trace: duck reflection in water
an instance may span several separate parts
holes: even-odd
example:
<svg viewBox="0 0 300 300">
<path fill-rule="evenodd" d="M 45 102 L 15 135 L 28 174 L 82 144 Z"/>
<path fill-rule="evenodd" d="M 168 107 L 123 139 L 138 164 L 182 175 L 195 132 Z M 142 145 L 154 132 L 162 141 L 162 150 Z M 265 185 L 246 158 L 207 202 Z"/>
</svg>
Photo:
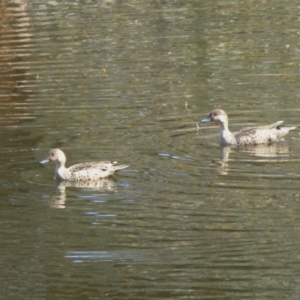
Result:
<svg viewBox="0 0 300 300">
<path fill-rule="evenodd" d="M 111 177 L 109 178 L 105 178 L 99 179 L 96 181 L 61 181 L 57 183 L 57 189 L 59 193 L 59 195 L 52 196 L 50 202 L 50 207 L 55 208 L 65 208 L 66 206 L 66 189 L 67 187 L 84 188 L 88 189 L 88 191 L 93 191 L 93 190 L 98 193 L 101 192 L 104 194 L 108 192 L 116 191 L 117 186 L 117 182 L 112 178 Z"/>
<path fill-rule="evenodd" d="M 288 144 L 280 143 L 275 143 L 271 144 L 264 144 L 241 147 L 223 146 L 221 148 L 221 158 L 220 162 L 221 166 L 219 169 L 220 175 L 227 175 L 229 170 L 229 161 L 235 161 L 235 159 L 230 159 L 230 155 L 233 151 L 237 153 L 245 153 L 251 156 L 260 157 L 260 159 L 254 159 L 248 158 L 247 161 L 252 162 L 271 162 L 269 161 L 275 162 L 282 161 L 284 157 L 288 157 L 290 154 L 290 148 Z"/>
<path fill-rule="evenodd" d="M 207 118 L 201 120 L 202 123 L 213 121 L 218 122 L 220 129 L 220 142 L 222 146 L 221 165 L 220 173 L 224 175 L 228 174 L 228 169 L 229 155 L 232 151 L 231 146 L 244 146 L 234 149 L 238 152 L 243 152 L 252 155 L 266 158 L 288 156 L 289 154 L 289 146 L 277 142 L 284 140 L 285 135 L 289 134 L 289 131 L 297 128 L 293 126 L 287 127 L 282 126 L 283 120 L 269 125 L 246 128 L 234 133 L 230 132 L 228 124 L 228 117 L 225 111 L 221 109 L 215 109 L 209 113 Z"/>
<path fill-rule="evenodd" d="M 51 149 L 48 153 L 47 157 L 42 161 L 40 163 L 44 164 L 50 161 L 54 162 L 56 166 L 54 178 L 58 180 L 58 187 L 59 195 L 51 197 L 50 207 L 65 208 L 66 196 L 66 188 L 71 187 L 93 189 L 103 191 L 112 191 L 116 184 L 113 179 L 108 177 L 120 170 L 128 167 L 128 165 L 116 165 L 117 162 L 105 161 L 80 163 L 67 168 L 65 167 L 66 157 L 63 151 L 59 149 Z"/>
</svg>

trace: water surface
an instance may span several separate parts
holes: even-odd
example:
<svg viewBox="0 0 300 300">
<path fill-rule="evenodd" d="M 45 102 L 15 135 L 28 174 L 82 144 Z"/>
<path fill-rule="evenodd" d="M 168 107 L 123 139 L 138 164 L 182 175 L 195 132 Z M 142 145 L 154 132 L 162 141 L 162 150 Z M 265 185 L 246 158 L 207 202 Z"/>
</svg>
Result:
<svg viewBox="0 0 300 300">
<path fill-rule="evenodd" d="M 1 7 L 0 84 L 1 157 L 0 183 L 1 227 L 1 293 L 3 298 L 54 299 L 297 299 L 299 254 L 298 235 L 300 138 L 296 129 L 281 143 L 259 147 L 225 148 L 218 144 L 218 129 L 215 124 L 195 125 L 214 108 L 219 106 L 228 112 L 232 130 L 284 120 L 287 125 L 298 126 L 299 80 L 299 6 L 297 1 L 248 2 L 232 1 L 163 1 L 12 1 L 4 0 Z M 121 171 L 113 178 L 87 184 L 56 183 L 53 179 L 54 165 L 40 165 L 48 150 L 53 147 L 60 148 L 66 153 L 69 165 L 84 161 L 115 160 L 131 167 Z"/>
</svg>

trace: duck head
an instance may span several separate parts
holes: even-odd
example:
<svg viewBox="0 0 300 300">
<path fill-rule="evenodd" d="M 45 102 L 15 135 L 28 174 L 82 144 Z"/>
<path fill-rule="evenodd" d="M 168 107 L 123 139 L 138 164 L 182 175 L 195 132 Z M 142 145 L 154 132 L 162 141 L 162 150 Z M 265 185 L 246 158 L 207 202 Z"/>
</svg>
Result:
<svg viewBox="0 0 300 300">
<path fill-rule="evenodd" d="M 66 161 L 66 157 L 64 153 L 64 152 L 59 149 L 51 149 L 48 153 L 47 157 L 39 163 L 45 164 L 43 163 L 48 163 L 50 161 L 56 162 L 60 164 L 64 165 Z"/>
<path fill-rule="evenodd" d="M 207 118 L 201 120 L 202 123 L 210 122 L 211 121 L 215 121 L 221 123 L 227 123 L 228 121 L 228 117 L 225 111 L 220 109 L 213 109 L 215 110 L 211 111 Z"/>
</svg>

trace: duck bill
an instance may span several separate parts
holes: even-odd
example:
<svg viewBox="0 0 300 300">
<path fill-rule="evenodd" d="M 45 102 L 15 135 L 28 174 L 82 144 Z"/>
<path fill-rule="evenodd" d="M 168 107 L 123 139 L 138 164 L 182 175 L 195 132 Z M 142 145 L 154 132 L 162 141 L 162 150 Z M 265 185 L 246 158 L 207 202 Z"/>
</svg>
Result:
<svg viewBox="0 0 300 300">
<path fill-rule="evenodd" d="M 201 123 L 204 123 L 211 122 L 211 118 L 209 117 L 206 118 L 201 120 Z"/>
<path fill-rule="evenodd" d="M 39 162 L 42 164 L 44 164 L 49 162 L 49 158 L 45 158 L 45 159 Z"/>
</svg>

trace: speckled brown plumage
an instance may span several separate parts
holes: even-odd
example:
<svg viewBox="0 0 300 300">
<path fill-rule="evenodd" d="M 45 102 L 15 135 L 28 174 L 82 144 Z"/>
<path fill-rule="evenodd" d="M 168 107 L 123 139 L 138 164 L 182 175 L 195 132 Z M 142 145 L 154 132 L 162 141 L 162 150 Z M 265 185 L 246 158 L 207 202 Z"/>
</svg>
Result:
<svg viewBox="0 0 300 300">
<path fill-rule="evenodd" d="M 281 141 L 285 135 L 291 130 L 295 129 L 297 127 L 283 127 L 279 126 L 283 123 L 283 121 L 279 121 L 275 123 L 268 125 L 250 128 L 246 128 L 235 133 L 231 133 L 228 127 L 228 117 L 225 111 L 220 109 L 216 109 L 211 112 L 207 118 L 200 120 L 203 122 L 216 121 L 220 126 L 220 140 L 221 144 L 226 145 L 251 145 L 264 144 Z"/>
<path fill-rule="evenodd" d="M 66 159 L 64 152 L 59 149 L 52 149 L 48 152 L 48 156 L 40 163 L 46 163 L 52 161 L 56 163 L 55 175 L 54 176 L 55 178 L 60 180 L 75 181 L 87 181 L 96 180 L 107 177 L 113 175 L 117 171 L 128 167 L 128 165 L 114 165 L 118 162 L 111 161 L 91 162 L 77 164 L 72 166 L 68 168 L 65 167 Z"/>
</svg>

